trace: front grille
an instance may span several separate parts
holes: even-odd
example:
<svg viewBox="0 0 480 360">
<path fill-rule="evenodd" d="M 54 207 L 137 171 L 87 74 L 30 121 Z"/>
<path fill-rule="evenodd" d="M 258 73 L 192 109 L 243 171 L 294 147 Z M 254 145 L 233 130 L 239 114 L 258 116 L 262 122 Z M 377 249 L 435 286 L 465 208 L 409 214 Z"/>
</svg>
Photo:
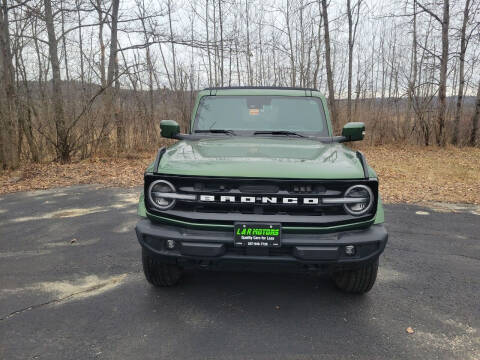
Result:
<svg viewBox="0 0 480 360">
<path fill-rule="evenodd" d="M 146 174 L 145 179 L 145 194 L 147 194 L 150 183 L 159 179 L 167 180 L 173 184 L 179 194 L 194 195 L 195 200 L 177 199 L 174 207 L 164 211 L 159 211 L 152 207 L 146 196 L 146 207 L 149 212 L 198 223 L 206 222 L 211 223 L 232 224 L 237 221 L 276 222 L 292 226 L 325 226 L 362 221 L 373 218 L 375 214 L 378 188 L 378 182 L 374 180 L 361 179 L 357 180 L 306 180 L 272 179 L 228 178 L 177 176 L 171 176 L 156 174 Z M 322 203 L 323 199 L 341 197 L 348 188 L 355 184 L 364 184 L 369 186 L 375 195 L 374 204 L 366 215 L 357 217 L 347 214 L 344 209 L 343 205 Z M 304 204 L 304 199 L 318 198 L 319 204 Z M 298 203 L 284 203 L 284 198 L 297 199 Z M 254 202 L 240 203 L 242 197 L 254 200 Z M 200 201 L 200 196 L 207 196 L 213 201 Z M 224 196 L 236 202 L 220 201 Z M 277 203 L 268 202 L 265 198 L 271 199 L 276 197 Z"/>
<path fill-rule="evenodd" d="M 297 205 L 297 206 L 283 204 L 273 205 L 269 205 L 231 204 L 220 204 L 216 203 L 212 204 L 200 204 L 189 201 L 179 201 L 175 208 L 176 210 L 201 212 L 210 213 L 235 213 L 240 214 L 273 215 L 280 214 L 278 215 L 320 216 L 329 214 L 332 215 L 336 215 L 345 214 L 342 206 L 330 206 L 327 208 Z"/>
</svg>

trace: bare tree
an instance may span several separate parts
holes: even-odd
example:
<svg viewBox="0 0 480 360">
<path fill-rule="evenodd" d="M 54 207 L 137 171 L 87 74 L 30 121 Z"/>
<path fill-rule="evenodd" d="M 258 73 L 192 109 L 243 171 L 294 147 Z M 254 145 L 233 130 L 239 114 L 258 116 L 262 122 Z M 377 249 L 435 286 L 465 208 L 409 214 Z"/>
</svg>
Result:
<svg viewBox="0 0 480 360">
<path fill-rule="evenodd" d="M 352 106 L 351 102 L 352 90 L 352 80 L 353 54 L 354 47 L 356 35 L 358 24 L 360 17 L 360 9 L 362 2 L 361 0 L 357 1 L 352 9 L 351 0 L 347 0 L 347 11 L 349 35 L 348 46 L 348 79 L 347 102 L 347 121 L 350 122 L 352 115 Z M 355 17 L 355 24 L 353 18 L 353 13 L 356 12 Z"/>
<path fill-rule="evenodd" d="M 57 137 L 56 146 L 58 157 L 62 162 L 70 162 L 71 146 L 65 122 L 65 115 L 64 111 L 62 87 L 61 80 L 60 63 L 58 53 L 58 41 L 55 32 L 54 21 L 51 0 L 44 0 L 45 14 L 45 21 L 48 37 L 48 44 L 50 61 L 52 69 L 52 88 L 53 90 L 52 99 L 54 110 L 54 122 L 56 129 Z"/>
<path fill-rule="evenodd" d="M 321 0 L 324 29 L 325 55 L 325 59 L 327 76 L 328 90 L 330 110 L 332 117 L 332 122 L 335 124 L 337 120 L 337 116 L 335 102 L 334 88 L 333 81 L 334 81 L 333 76 L 331 61 L 330 36 L 328 14 L 327 0 Z"/>
<path fill-rule="evenodd" d="M 117 131 L 117 150 L 120 151 L 124 150 L 125 146 L 125 134 L 119 111 L 114 101 L 116 92 L 113 85 L 118 75 L 118 61 L 117 57 L 118 35 L 118 18 L 119 4 L 120 0 L 112 0 L 112 4 L 111 21 L 110 25 L 111 29 L 109 58 L 107 71 L 106 94 L 106 110 L 109 115 L 113 112 Z"/>
<path fill-rule="evenodd" d="M 220 37 L 220 65 L 219 63 L 220 69 L 220 86 L 223 86 L 224 82 L 224 41 L 223 34 L 224 36 L 223 23 L 222 2 L 222 0 L 218 0 L 219 17 Z"/>
<path fill-rule="evenodd" d="M 248 4 L 248 0 L 245 0 L 245 7 L 246 29 L 246 54 L 247 64 L 248 84 L 251 85 L 253 84 L 253 71 L 251 63 L 251 59 L 252 55 L 251 52 L 250 39 L 250 35 L 249 18 L 250 16 Z"/>
<path fill-rule="evenodd" d="M 472 117 L 472 127 L 469 142 L 470 146 L 475 146 L 477 140 L 478 134 L 479 125 L 480 117 L 480 82 L 479 80 L 477 91 L 476 100 L 475 111 L 473 116 Z"/>
<path fill-rule="evenodd" d="M 468 42 L 466 35 L 466 31 L 469 18 L 470 4 L 470 0 L 466 0 L 463 15 L 463 20 L 460 35 L 461 40 L 459 56 L 459 83 L 454 123 L 454 127 L 452 139 L 452 143 L 457 146 L 459 138 L 459 129 L 460 119 L 462 115 L 463 95 L 464 92 L 465 78 L 464 70 L 465 66 L 465 58 Z"/>
<path fill-rule="evenodd" d="M 174 78 L 173 83 L 174 89 L 178 88 L 177 87 L 177 68 L 176 61 L 175 48 L 175 44 L 173 34 L 172 17 L 172 13 L 171 0 L 167 0 L 168 18 L 170 35 L 170 39 L 172 55 L 173 77 Z"/>
<path fill-rule="evenodd" d="M 206 44 L 208 60 L 208 77 L 209 81 L 208 82 L 208 86 L 212 86 L 212 71 L 211 66 L 212 68 L 211 61 L 210 45 L 209 32 L 209 2 L 210 1 L 206 0 L 205 13 L 205 22 L 206 40 Z"/>
<path fill-rule="evenodd" d="M 290 1 L 287 0 L 285 12 L 285 18 L 289 47 L 290 69 L 291 74 L 291 78 L 290 85 L 293 87 L 297 86 L 296 85 L 296 70 L 295 57 L 294 53 L 295 51 L 293 43 L 293 37 L 291 27 L 291 21 L 290 16 L 291 10 L 290 5 Z"/>
<path fill-rule="evenodd" d="M 444 0 L 442 9 L 442 19 L 422 4 L 418 2 L 418 6 L 420 7 L 441 25 L 441 46 L 442 48 L 440 58 L 440 68 L 438 92 L 438 101 L 439 101 L 437 113 L 436 141 L 438 145 L 445 145 L 445 121 L 447 105 L 446 102 L 447 79 L 449 48 L 449 37 L 450 11 L 450 4 L 449 0 Z"/>
<path fill-rule="evenodd" d="M 8 14 L 9 10 L 7 0 L 2 0 L 0 19 L 0 83 L 3 85 L 0 89 L 0 161 L 4 169 L 15 168 L 19 165 L 19 155 L 17 151 L 16 130 L 17 104 L 18 104 L 14 79 L 14 70 L 12 60 L 12 53 L 10 45 L 9 20 Z"/>
</svg>

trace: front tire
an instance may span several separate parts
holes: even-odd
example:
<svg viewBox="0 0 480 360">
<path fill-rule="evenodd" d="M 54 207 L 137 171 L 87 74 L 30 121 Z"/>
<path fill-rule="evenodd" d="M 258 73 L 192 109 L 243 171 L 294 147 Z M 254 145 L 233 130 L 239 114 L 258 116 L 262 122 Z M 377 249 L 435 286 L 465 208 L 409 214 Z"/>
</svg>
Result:
<svg viewBox="0 0 480 360">
<path fill-rule="evenodd" d="M 374 260 L 376 261 L 363 265 L 358 268 L 350 270 L 344 270 L 333 274 L 333 279 L 337 288 L 347 293 L 363 294 L 371 290 L 376 280 L 378 269 L 378 259 Z"/>
<path fill-rule="evenodd" d="M 170 287 L 176 285 L 181 280 L 183 273 L 182 268 L 175 264 L 164 263 L 153 257 L 148 255 L 145 250 L 142 249 L 142 258 L 143 270 L 146 278 L 149 283 L 156 287 Z"/>
</svg>

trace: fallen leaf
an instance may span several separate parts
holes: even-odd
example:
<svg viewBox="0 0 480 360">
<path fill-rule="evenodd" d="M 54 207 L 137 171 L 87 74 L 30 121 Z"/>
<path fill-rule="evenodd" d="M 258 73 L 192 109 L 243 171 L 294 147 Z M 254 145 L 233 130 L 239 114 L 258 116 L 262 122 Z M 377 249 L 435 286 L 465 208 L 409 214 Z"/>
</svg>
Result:
<svg viewBox="0 0 480 360">
<path fill-rule="evenodd" d="M 369 164 L 378 173 L 380 190 L 383 200 L 387 203 L 414 203 L 437 202 L 480 204 L 480 148 L 463 147 L 459 148 L 449 146 L 442 148 L 432 146 L 428 147 L 395 144 L 372 146 L 354 144 L 354 148 L 363 151 Z M 155 159 L 156 151 L 128 153 L 113 158 L 103 155 L 82 160 L 76 159 L 66 165 L 55 162 L 34 164 L 25 162 L 18 171 L 0 171 L 0 194 L 22 191 L 60 187 L 78 184 L 100 184 L 104 186 L 130 187 L 142 185 L 145 168 Z"/>
<path fill-rule="evenodd" d="M 413 334 L 414 333 L 414 329 L 412 327 L 408 327 L 407 326 L 406 331 L 408 334 Z"/>
</svg>

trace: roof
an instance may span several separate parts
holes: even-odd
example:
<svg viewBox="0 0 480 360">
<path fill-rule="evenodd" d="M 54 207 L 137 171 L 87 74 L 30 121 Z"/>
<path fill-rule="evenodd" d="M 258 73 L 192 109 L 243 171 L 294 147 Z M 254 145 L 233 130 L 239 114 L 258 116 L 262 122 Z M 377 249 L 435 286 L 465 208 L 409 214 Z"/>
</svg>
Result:
<svg viewBox="0 0 480 360">
<path fill-rule="evenodd" d="M 308 88 L 286 87 L 262 87 L 247 86 L 243 87 L 210 87 L 200 91 L 199 96 L 225 96 L 248 96 L 252 95 L 259 96 L 275 96 L 279 95 L 284 96 L 311 96 L 323 98 L 323 95 L 317 90 Z"/>
</svg>

